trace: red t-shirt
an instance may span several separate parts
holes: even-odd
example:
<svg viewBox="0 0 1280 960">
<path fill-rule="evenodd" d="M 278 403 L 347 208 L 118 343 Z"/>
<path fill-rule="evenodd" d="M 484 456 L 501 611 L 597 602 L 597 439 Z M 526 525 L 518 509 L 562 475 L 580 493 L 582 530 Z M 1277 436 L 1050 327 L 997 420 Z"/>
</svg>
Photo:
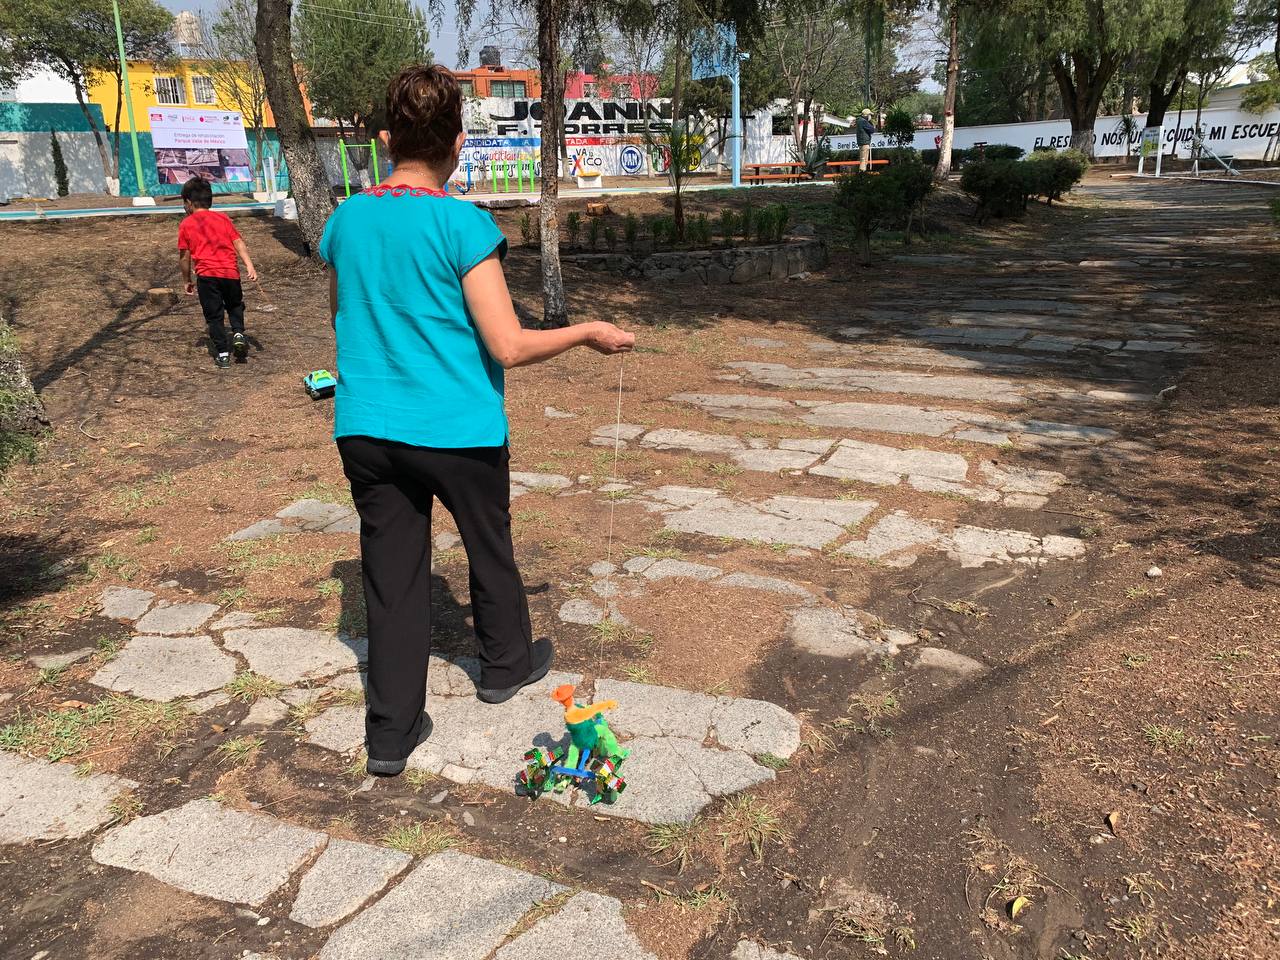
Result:
<svg viewBox="0 0 1280 960">
<path fill-rule="evenodd" d="M 222 213 L 207 209 L 197 209 L 182 221 L 178 234 L 178 250 L 190 250 L 197 276 L 239 279 L 239 272 L 236 253 L 232 242 L 241 238 L 230 218 Z"/>
</svg>

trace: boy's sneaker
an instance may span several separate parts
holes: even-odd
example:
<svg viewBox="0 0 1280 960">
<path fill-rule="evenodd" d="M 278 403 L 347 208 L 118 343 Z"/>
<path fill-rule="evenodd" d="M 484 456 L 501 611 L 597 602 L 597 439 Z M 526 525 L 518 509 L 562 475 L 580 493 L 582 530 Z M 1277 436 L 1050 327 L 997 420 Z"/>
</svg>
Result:
<svg viewBox="0 0 1280 960">
<path fill-rule="evenodd" d="M 215 358 L 215 363 L 218 368 L 229 368 L 231 361 L 231 357 L 229 353 L 219 353 Z"/>
<path fill-rule="evenodd" d="M 233 335 L 232 346 L 236 363 L 243 363 L 247 362 L 248 351 L 249 347 L 248 341 L 243 333 L 237 333 Z"/>
</svg>

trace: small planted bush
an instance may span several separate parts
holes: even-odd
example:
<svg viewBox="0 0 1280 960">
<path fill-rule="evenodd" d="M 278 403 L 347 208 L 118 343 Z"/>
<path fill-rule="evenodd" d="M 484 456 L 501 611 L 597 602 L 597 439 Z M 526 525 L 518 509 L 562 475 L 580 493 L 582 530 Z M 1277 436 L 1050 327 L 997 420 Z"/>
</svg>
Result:
<svg viewBox="0 0 1280 960">
<path fill-rule="evenodd" d="M 1036 151 L 1023 164 L 1028 168 L 1032 188 L 1030 193 L 1044 197 L 1049 204 L 1065 195 L 1082 179 L 1089 166 L 1088 160 L 1081 152 L 1074 150 L 1065 150 L 1060 152 L 1048 151 Z"/>
<path fill-rule="evenodd" d="M 785 237 L 790 218 L 790 209 L 784 204 L 776 204 L 773 222 L 773 241 L 776 243 L 781 243 Z"/>
<path fill-rule="evenodd" d="M 581 218 L 578 212 L 574 211 L 567 214 L 566 224 L 571 244 L 576 245 L 578 242 L 581 226 Z"/>
<path fill-rule="evenodd" d="M 1036 173 L 1029 165 L 1018 161 L 998 160 L 966 164 L 961 173 L 960 185 L 962 190 L 975 200 L 975 217 L 979 223 L 983 223 L 992 216 L 1003 217 L 1017 217 L 1025 210 L 1027 197 L 1035 191 L 1034 181 Z"/>
<path fill-rule="evenodd" d="M 840 178 L 837 185 L 835 203 L 837 210 L 853 230 L 855 245 L 855 251 L 860 261 L 865 264 L 871 261 L 870 241 L 873 233 L 900 217 L 904 209 L 901 185 L 898 180 L 889 176 L 858 172 Z"/>
<path fill-rule="evenodd" d="M 720 213 L 719 224 L 720 235 L 727 245 L 732 245 L 738 226 L 738 219 L 734 211 L 728 208 L 723 208 Z"/>
<path fill-rule="evenodd" d="M 523 243 L 529 245 L 533 243 L 537 233 L 537 225 L 532 219 L 529 211 L 524 211 L 521 217 L 520 224 L 520 230 Z"/>
<path fill-rule="evenodd" d="M 588 239 L 591 251 L 596 251 L 601 234 L 602 226 L 600 219 L 597 216 L 590 219 L 588 230 Z"/>
<path fill-rule="evenodd" d="M 739 219 L 739 228 L 741 236 L 745 242 L 750 242 L 755 233 L 755 220 L 756 212 L 753 206 L 749 203 L 743 207 L 741 215 Z"/>
<path fill-rule="evenodd" d="M 933 170 L 916 159 L 893 164 L 880 175 L 892 181 L 901 198 L 901 203 L 906 215 L 904 243 L 910 245 L 913 226 L 918 226 L 923 235 L 923 205 L 930 192 L 934 189 Z"/>
<path fill-rule="evenodd" d="M 615 251 L 619 237 L 616 227 L 612 225 L 609 225 L 604 227 L 604 237 L 606 245 L 611 253 Z"/>
<path fill-rule="evenodd" d="M 983 160 L 1018 160 L 1024 156 L 1025 150 L 1018 146 L 1007 144 L 987 144 L 982 149 Z"/>
<path fill-rule="evenodd" d="M 633 213 L 629 212 L 626 216 L 624 223 L 623 232 L 625 243 L 629 252 L 634 252 L 639 232 L 639 218 Z"/>
</svg>

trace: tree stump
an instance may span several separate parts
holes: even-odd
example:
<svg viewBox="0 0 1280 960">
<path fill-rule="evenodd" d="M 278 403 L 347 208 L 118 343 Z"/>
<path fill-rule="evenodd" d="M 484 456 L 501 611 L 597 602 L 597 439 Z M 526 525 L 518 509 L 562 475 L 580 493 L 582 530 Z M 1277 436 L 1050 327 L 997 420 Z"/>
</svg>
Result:
<svg viewBox="0 0 1280 960">
<path fill-rule="evenodd" d="M 597 217 L 613 214 L 607 202 L 588 202 L 586 206 L 588 216 Z"/>
<path fill-rule="evenodd" d="M 148 288 L 147 295 L 149 302 L 159 305 L 170 305 L 178 301 L 178 296 L 173 288 L 165 287 Z"/>
</svg>

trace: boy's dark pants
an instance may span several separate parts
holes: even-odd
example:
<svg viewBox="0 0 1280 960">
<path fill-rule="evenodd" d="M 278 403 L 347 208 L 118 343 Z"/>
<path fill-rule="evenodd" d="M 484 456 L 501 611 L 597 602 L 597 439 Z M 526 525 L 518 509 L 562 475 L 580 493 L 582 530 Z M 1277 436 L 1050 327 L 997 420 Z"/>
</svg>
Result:
<svg viewBox="0 0 1280 960">
<path fill-rule="evenodd" d="M 211 339 L 217 353 L 230 353 L 230 345 L 223 318 L 224 311 L 229 322 L 232 333 L 243 333 L 245 329 L 244 320 L 244 304 L 241 283 L 238 278 L 205 277 L 201 276 L 197 278 L 197 292 Z"/>
<path fill-rule="evenodd" d="M 482 688 L 507 688 L 526 680 L 532 671 L 530 618 L 524 587 L 514 558 L 509 511 L 509 452 L 507 446 L 457 449 L 416 447 L 367 437 L 343 437 L 337 443 L 361 523 L 361 550 L 369 645 L 366 730 L 369 757 L 382 760 L 403 760 L 414 750 L 421 732 L 430 649 L 431 579 L 431 513 L 433 496 L 453 515 L 469 560 L 471 613 L 480 650 Z"/>
</svg>

